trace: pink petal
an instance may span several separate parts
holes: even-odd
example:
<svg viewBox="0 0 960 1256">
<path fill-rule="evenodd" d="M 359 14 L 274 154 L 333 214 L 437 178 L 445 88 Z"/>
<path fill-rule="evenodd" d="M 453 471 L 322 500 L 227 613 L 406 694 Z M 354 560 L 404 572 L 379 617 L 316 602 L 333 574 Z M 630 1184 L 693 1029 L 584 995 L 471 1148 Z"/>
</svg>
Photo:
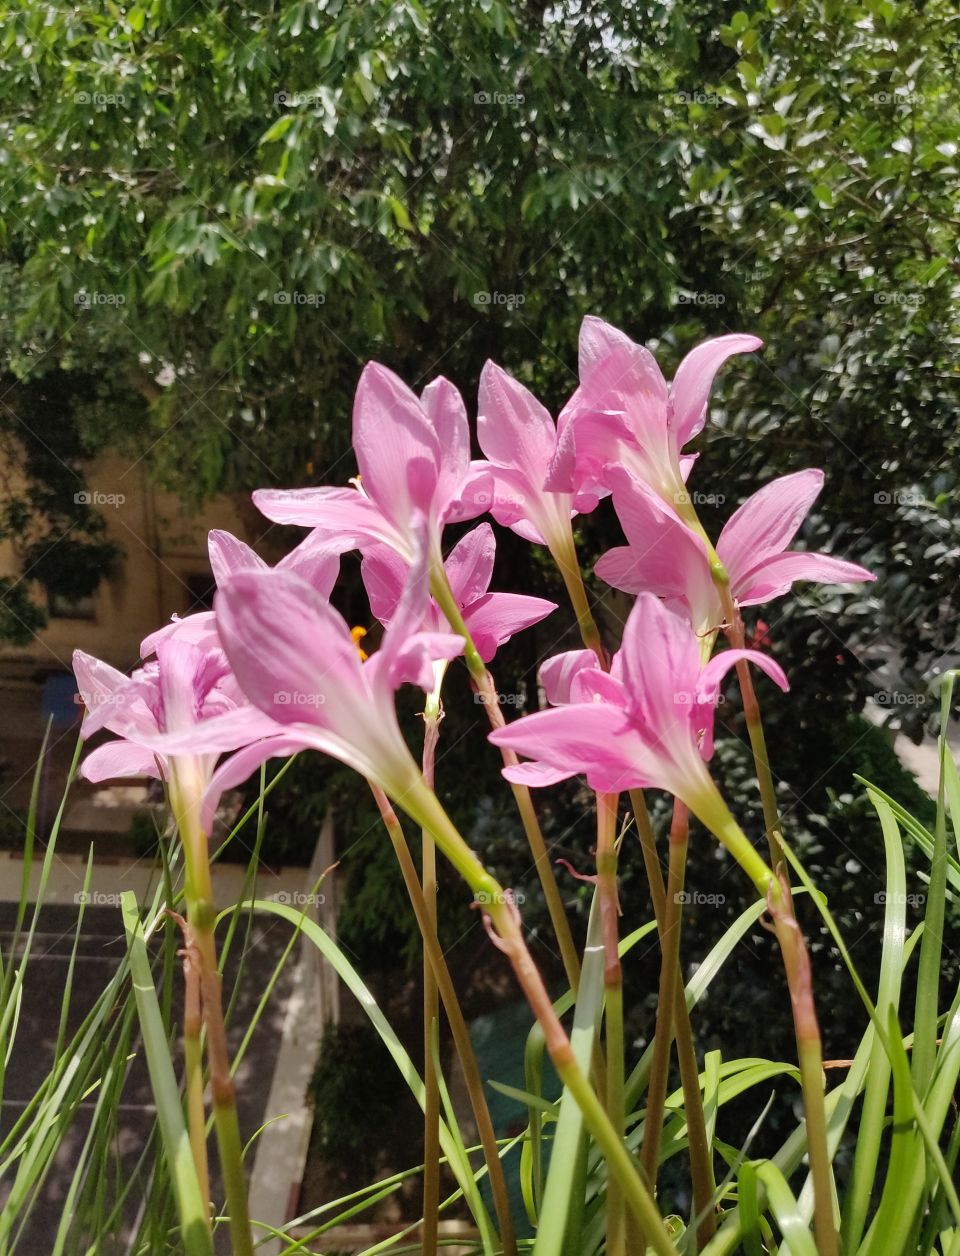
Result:
<svg viewBox="0 0 960 1256">
<path fill-rule="evenodd" d="M 637 739 L 627 728 L 623 711 L 603 702 L 562 706 L 528 715 L 488 734 L 492 743 L 529 757 L 537 763 L 564 775 L 586 774 L 591 787 L 610 793 L 638 786 L 645 777 L 632 759 L 630 751 L 639 749 Z"/>
<path fill-rule="evenodd" d="M 404 684 L 414 684 L 428 694 L 433 690 L 437 679 L 434 669 L 435 662 L 448 661 L 463 654 L 464 640 L 458 634 L 426 631 L 409 634 L 389 660 L 389 686 L 392 692 Z"/>
<path fill-rule="evenodd" d="M 180 756 L 199 756 L 229 752 L 266 737 L 279 735 L 278 723 L 253 706 L 243 706 L 196 722 L 191 727 L 168 732 L 142 735 L 142 744 L 155 752 L 169 758 Z"/>
<path fill-rule="evenodd" d="M 795 581 L 800 580 L 828 584 L 843 584 L 873 581 L 876 577 L 862 566 L 824 554 L 799 551 L 784 554 L 771 559 L 762 566 L 755 569 L 732 589 L 740 605 L 751 605 L 767 601 L 787 593 Z"/>
<path fill-rule="evenodd" d="M 488 361 L 482 371 L 479 392 L 477 429 L 480 446 L 487 458 L 500 466 L 516 470 L 527 480 L 530 487 L 540 489 L 556 447 L 556 427 L 549 413 L 528 389 L 492 362 Z"/>
<path fill-rule="evenodd" d="M 557 608 L 556 604 L 541 598 L 524 595 L 504 593 L 488 593 L 469 605 L 463 617 L 484 663 L 491 661 L 499 647 L 507 642 L 514 634 L 543 620 Z"/>
<path fill-rule="evenodd" d="M 217 635 L 215 617 L 211 611 L 201 611 L 182 618 L 174 615 L 172 621 L 142 640 L 140 648 L 140 655 L 143 660 L 156 653 L 161 642 L 177 637 L 189 641 L 203 649 L 208 650 L 219 648 L 219 639 Z"/>
<path fill-rule="evenodd" d="M 208 554 L 215 581 L 218 585 L 240 570 L 259 569 L 266 567 L 266 563 L 255 553 L 251 547 L 228 532 L 214 529 L 208 533 Z"/>
<path fill-rule="evenodd" d="M 486 463 L 484 507 L 493 517 L 497 523 L 509 528 L 524 539 L 536 544 L 545 544 L 543 533 L 534 520 L 541 495 L 538 490 L 534 491 L 524 472 L 511 468 L 504 468 L 492 463 Z"/>
<path fill-rule="evenodd" d="M 571 778 L 576 772 L 563 769 L 554 768 L 539 762 L 523 762 L 503 767 L 502 772 L 503 777 L 512 783 L 533 788 L 546 787 Z"/>
<path fill-rule="evenodd" d="M 416 395 L 397 375 L 379 363 L 371 362 L 364 368 L 356 391 L 353 413 L 353 445 L 364 491 L 394 525 L 403 531 L 413 508 L 429 513 L 436 492 L 440 470 L 440 441 Z"/>
<path fill-rule="evenodd" d="M 565 438 L 571 425 L 576 427 L 575 439 L 578 475 L 588 465 L 599 465 L 614 458 L 617 451 L 613 442 L 621 428 L 625 430 L 624 438 L 644 449 L 658 450 L 665 441 L 667 432 L 667 388 L 661 372 L 652 354 L 620 332 L 597 320 L 591 320 L 591 348 L 585 359 L 588 371 L 562 413 L 560 425 Z M 609 422 L 617 416 L 622 416 L 619 424 Z"/>
<path fill-rule="evenodd" d="M 368 598 L 373 616 L 382 624 L 387 625 L 393 617 L 401 597 L 409 565 L 391 548 L 385 545 L 376 545 L 365 552 L 361 564 L 361 576 Z"/>
<path fill-rule="evenodd" d="M 652 593 L 640 593 L 625 626 L 619 657 L 624 685 L 629 694 L 631 706 L 651 739 L 656 742 L 674 729 L 684 704 L 693 692 L 700 672 L 700 657 L 697 639 L 688 621 L 669 610 Z"/>
<path fill-rule="evenodd" d="M 729 357 L 738 353 L 754 351 L 762 346 L 762 341 L 755 336 L 742 334 L 732 334 L 709 340 L 697 346 L 681 360 L 671 387 L 669 403 L 671 422 L 677 434 L 678 446 L 682 446 L 702 430 L 705 421 L 707 403 L 714 378 L 718 370 Z"/>
<path fill-rule="evenodd" d="M 808 469 L 775 479 L 750 496 L 734 513 L 723 528 L 717 543 L 717 552 L 727 567 L 732 585 L 741 585 L 749 573 L 783 552 L 792 542 L 822 487 L 824 476 L 820 469 Z"/>
<path fill-rule="evenodd" d="M 278 569 L 293 571 L 304 579 L 323 597 L 329 597 L 339 575 L 341 547 L 337 541 L 333 541 L 319 529 L 311 533 L 277 564 Z"/>
<path fill-rule="evenodd" d="M 473 519 L 487 512 L 490 506 L 492 491 L 492 483 L 488 468 L 488 463 L 484 460 L 475 460 L 470 463 L 468 471 L 459 488 L 457 495 L 447 506 L 440 517 L 442 522 L 461 522 Z"/>
<path fill-rule="evenodd" d="M 156 755 L 152 750 L 125 740 L 118 740 L 99 746 L 87 754 L 80 763 L 79 775 L 88 781 L 96 783 L 117 778 L 146 776 L 160 778 Z"/>
<path fill-rule="evenodd" d="M 609 474 L 614 496 L 614 506 L 630 545 L 609 551 L 598 562 L 594 571 L 608 584 L 630 593 L 651 592 L 662 598 L 684 601 L 693 622 L 699 625 L 706 620 L 719 622 L 719 604 L 704 545 L 701 540 L 668 509 L 654 492 L 621 468 L 610 468 Z"/>
<path fill-rule="evenodd" d="M 386 630 L 379 650 L 364 666 L 364 675 L 373 693 L 393 710 L 393 693 L 403 683 L 415 683 L 429 693 L 434 683 L 432 665 L 435 660 L 449 659 L 462 652 L 464 643 L 461 637 L 445 633 L 433 633 L 421 631 L 431 605 L 429 594 L 429 570 L 430 544 L 427 521 L 422 514 L 416 514 L 411 525 L 414 548 L 414 559 L 407 572 L 399 602 Z"/>
<path fill-rule="evenodd" d="M 428 422 L 435 432 L 439 443 L 440 465 L 436 505 L 442 515 L 446 512 L 448 505 L 459 497 L 470 470 L 470 433 L 466 410 L 461 394 L 451 382 L 443 377 L 439 377 L 426 386 L 421 396 L 421 404 Z"/>
<path fill-rule="evenodd" d="M 755 650 L 745 649 L 727 649 L 713 656 L 703 668 L 697 686 L 697 696 L 702 701 L 713 702 L 719 694 L 723 677 L 738 661 L 743 660 L 753 664 L 774 681 L 783 692 L 789 690 L 789 683 L 781 666 L 770 656 Z"/>
<path fill-rule="evenodd" d="M 242 572 L 232 578 L 216 595 L 215 608 L 221 640 L 233 671 L 249 700 L 261 711 L 285 725 L 296 723 L 326 725 L 329 719 L 347 716 L 350 708 L 367 703 L 359 656 L 348 626 L 331 605 L 295 573 L 273 569 L 261 572 Z"/>
<path fill-rule="evenodd" d="M 389 521 L 377 505 L 354 488 L 323 487 L 291 490 L 258 490 L 253 493 L 253 502 L 265 517 L 275 522 L 316 529 L 319 536 L 325 537 L 342 552 L 379 542 L 400 546 L 404 545 L 397 528 Z"/>
<path fill-rule="evenodd" d="M 74 650 L 73 669 L 80 695 L 87 710 L 82 721 L 82 735 L 86 738 L 103 728 L 122 727 L 124 733 L 136 730 L 156 732 L 156 721 L 128 676 L 100 660 L 80 650 Z"/>
<path fill-rule="evenodd" d="M 444 565 L 452 591 L 461 609 L 465 608 L 487 593 L 492 576 L 496 550 L 496 543 L 493 530 L 489 524 L 483 523 L 465 535 L 456 545 L 446 559 Z"/>
<path fill-rule="evenodd" d="M 623 414 L 603 411 L 592 411 L 585 407 L 579 389 L 564 408 L 559 417 L 557 449 L 544 482 L 544 489 L 554 492 L 568 492 L 600 498 L 610 492 L 605 483 L 605 468 L 618 460 L 620 443 L 633 441 L 630 425 Z"/>
<path fill-rule="evenodd" d="M 789 690 L 789 682 L 780 665 L 768 655 L 752 650 L 730 649 L 713 656 L 704 667 L 698 680 L 695 693 L 696 708 L 692 717 L 702 736 L 700 752 L 703 759 L 708 760 L 712 757 L 715 708 L 721 689 L 723 677 L 741 659 L 755 665 L 776 683 L 784 691 Z"/>
<path fill-rule="evenodd" d="M 582 670 L 599 670 L 599 663 L 594 650 L 582 649 L 560 653 L 546 660 L 539 668 L 539 678 L 548 702 L 554 706 L 567 704 L 573 701 L 571 687 L 575 679 Z"/>
<path fill-rule="evenodd" d="M 624 392 L 635 389 L 650 394 L 659 404 L 667 401 L 667 386 L 656 360 L 645 347 L 636 343 L 623 332 L 595 316 L 586 316 L 582 321 L 579 342 L 578 366 L 580 385 L 594 397 L 599 392 Z"/>
<path fill-rule="evenodd" d="M 272 757 L 288 758 L 304 749 L 304 742 L 295 736 L 271 737 L 242 748 L 223 762 L 213 774 L 203 796 L 201 807 L 201 826 L 208 836 L 212 830 L 216 812 L 223 794 L 245 782 L 255 770 Z"/>
</svg>

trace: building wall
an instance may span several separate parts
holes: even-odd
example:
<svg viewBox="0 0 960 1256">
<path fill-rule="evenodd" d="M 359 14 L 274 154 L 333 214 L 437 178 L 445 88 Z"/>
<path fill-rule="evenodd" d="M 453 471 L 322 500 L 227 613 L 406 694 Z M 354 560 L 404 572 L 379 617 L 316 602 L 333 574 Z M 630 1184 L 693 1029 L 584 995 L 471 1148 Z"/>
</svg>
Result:
<svg viewBox="0 0 960 1256">
<path fill-rule="evenodd" d="M 269 526 L 242 497 L 224 496 L 214 499 L 195 516 L 186 516 L 176 497 L 150 486 L 143 463 L 131 465 L 129 460 L 108 453 L 91 463 L 86 475 L 89 492 L 106 523 L 108 537 L 125 551 L 115 578 L 102 581 L 95 595 L 92 618 L 50 617 L 48 625 L 27 647 L 0 643 L 0 674 L 12 681 L 18 674 L 69 670 L 72 651 L 78 647 L 124 670 L 138 659 L 140 640 L 176 613 L 183 614 L 191 607 L 190 579 L 202 584 L 211 577 L 206 548 L 207 531 L 215 527 L 230 531 L 256 545 L 258 524 L 264 534 Z M 0 572 L 7 575 L 21 572 L 11 543 L 0 544 Z M 42 590 L 34 589 L 37 600 L 46 600 Z"/>
</svg>

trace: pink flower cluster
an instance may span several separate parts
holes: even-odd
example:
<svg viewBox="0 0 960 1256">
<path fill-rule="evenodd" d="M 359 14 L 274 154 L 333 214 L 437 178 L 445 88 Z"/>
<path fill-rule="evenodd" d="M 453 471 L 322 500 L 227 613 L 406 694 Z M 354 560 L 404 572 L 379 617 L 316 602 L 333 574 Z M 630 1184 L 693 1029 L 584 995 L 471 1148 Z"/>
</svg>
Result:
<svg viewBox="0 0 960 1256">
<path fill-rule="evenodd" d="M 484 515 L 557 555 L 573 552 L 572 519 L 610 497 L 627 541 L 602 557 L 595 570 L 604 581 L 637 597 L 609 672 L 589 650 L 559 655 L 542 664 L 541 679 L 551 707 L 491 733 L 491 740 L 531 760 L 505 771 L 515 781 L 542 786 L 581 772 L 604 793 L 648 785 L 668 790 L 697 812 L 712 786 L 705 764 L 712 751 L 713 715 L 723 673 L 739 659 L 749 659 L 784 689 L 787 681 L 777 662 L 753 650 L 731 650 L 708 657 L 724 618 L 723 581 L 739 606 L 782 596 L 798 579 L 843 583 L 873 579 L 865 569 L 831 556 L 788 550 L 823 483 L 820 470 L 801 471 L 769 483 L 733 513 L 714 549 L 700 527 L 686 485 L 696 456 L 683 451 L 704 425 L 712 378 L 729 356 L 760 347 L 752 336 L 730 334 L 697 346 L 667 383 L 650 352 L 598 318 L 586 318 L 580 336 L 579 383 L 556 422 L 527 388 L 490 362 L 481 375 L 476 436 L 484 459 L 472 460 L 467 410 L 455 386 L 440 377 L 418 396 L 387 368 L 372 362 L 360 376 L 353 412 L 353 440 L 358 469 L 354 486 L 256 492 L 253 499 L 268 520 L 310 528 L 307 538 L 274 569 L 235 537 L 211 532 L 210 559 L 218 587 L 214 611 L 175 620 L 143 642 L 144 665 L 128 677 L 78 651 L 74 669 L 87 711 L 82 732 L 110 729 L 120 738 L 90 752 L 81 769 L 89 780 L 146 773 L 165 777 L 202 800 L 202 822 L 208 833 L 219 798 L 268 758 L 315 748 L 355 768 L 401 804 L 423 785 L 394 713 L 394 693 L 405 682 L 434 692 L 446 664 L 464 650 L 464 627 L 485 663 L 513 635 L 557 609 L 544 599 L 489 591 L 495 555 L 494 532 L 487 522 L 467 533 L 444 559 L 443 527 Z M 385 626 L 380 648 L 368 659 L 330 600 L 342 552 L 359 549 L 372 613 Z M 462 623 L 451 626 L 441 609 L 441 591 L 456 604 Z"/>
</svg>

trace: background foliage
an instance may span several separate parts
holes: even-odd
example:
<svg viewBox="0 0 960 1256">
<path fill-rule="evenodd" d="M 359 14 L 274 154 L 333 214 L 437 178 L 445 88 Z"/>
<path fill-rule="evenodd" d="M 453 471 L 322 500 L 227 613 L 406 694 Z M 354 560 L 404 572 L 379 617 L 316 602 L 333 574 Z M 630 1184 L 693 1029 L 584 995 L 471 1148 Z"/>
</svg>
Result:
<svg viewBox="0 0 960 1256">
<path fill-rule="evenodd" d="M 418 384 L 442 370 L 472 398 L 482 360 L 492 355 L 558 405 L 572 385 L 576 330 L 582 314 L 595 311 L 656 346 L 667 368 L 704 332 L 755 329 L 768 343 L 761 358 L 727 369 L 697 480 L 728 509 L 770 474 L 816 463 L 829 468 L 823 535 L 884 570 L 878 593 L 831 622 L 837 639 L 899 650 L 905 663 L 899 682 L 916 691 L 953 642 L 958 564 L 955 500 L 957 292 L 957 11 L 948 1 L 731 5 L 698 0 L 675 4 L 516 3 L 249 2 L 224 9 L 155 0 L 123 6 L 5 3 L 0 51 L 0 189 L 4 285 L 0 340 L 11 381 L 68 371 L 72 380 L 100 381 L 96 407 L 65 407 L 85 451 L 125 442 L 148 455 L 156 475 L 195 500 L 219 488 L 346 479 L 349 402 L 361 361 L 377 355 Z M 4 398 L 5 421 L 48 438 L 57 419 L 17 389 Z M 807 610 L 802 635 L 820 631 Z"/>
</svg>

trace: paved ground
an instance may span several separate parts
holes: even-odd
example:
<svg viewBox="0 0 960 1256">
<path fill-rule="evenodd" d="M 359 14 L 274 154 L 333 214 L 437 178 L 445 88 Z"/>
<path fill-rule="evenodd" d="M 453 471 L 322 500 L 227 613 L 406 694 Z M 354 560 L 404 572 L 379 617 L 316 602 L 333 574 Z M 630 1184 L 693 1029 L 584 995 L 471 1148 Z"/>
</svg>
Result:
<svg viewBox="0 0 960 1256">
<path fill-rule="evenodd" d="M 0 1119 L 0 1130 L 7 1131 L 36 1091 L 51 1063 L 76 918 L 76 906 L 63 904 L 44 907 L 25 979 L 19 1029 L 8 1072 Z M 78 955 L 68 1029 L 76 1028 L 118 966 L 124 943 L 116 906 L 88 907 Z M 243 1138 L 249 1138 L 262 1123 L 289 986 L 289 975 L 282 976 L 237 1075 Z M 48 1183 L 14 1249 L 18 1256 L 40 1256 L 51 1251 L 72 1169 L 84 1138 L 86 1121 L 79 1118 L 65 1140 Z M 245 1027 L 290 935 L 287 924 L 264 917 L 256 919 L 245 958 L 241 993 L 232 1019 L 231 1048 L 235 1052 Z M 121 1105 L 120 1162 L 133 1166 L 154 1117 L 151 1095 L 142 1058 L 133 1062 Z M 5 958 L 9 955 L 15 907 L 10 903 L 0 903 L 0 942 Z M 228 962 L 224 989 L 231 990 L 240 955 L 236 948 Z M 93 1098 L 83 1108 L 92 1112 Z"/>
</svg>

